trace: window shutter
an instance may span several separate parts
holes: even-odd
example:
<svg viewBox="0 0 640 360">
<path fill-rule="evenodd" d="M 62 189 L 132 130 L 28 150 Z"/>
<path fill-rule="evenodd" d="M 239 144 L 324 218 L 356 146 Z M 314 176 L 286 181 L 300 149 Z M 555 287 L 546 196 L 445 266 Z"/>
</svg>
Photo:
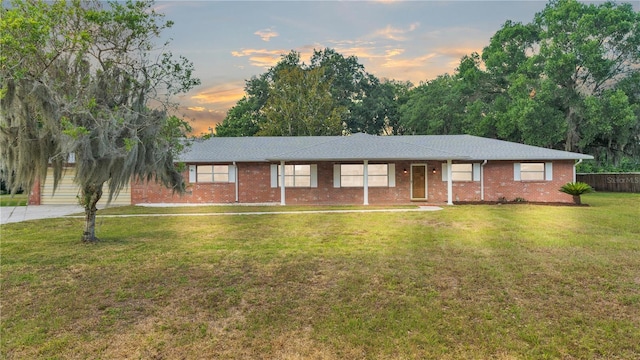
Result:
<svg viewBox="0 0 640 360">
<path fill-rule="evenodd" d="M 340 188 L 340 179 L 341 175 L 340 168 L 340 164 L 334 164 L 333 184 L 334 188 Z"/>
<path fill-rule="evenodd" d="M 236 175 L 236 166 L 234 165 L 229 165 L 228 168 L 228 182 L 231 183 L 235 183 Z"/>
<path fill-rule="evenodd" d="M 552 162 L 546 162 L 545 165 L 545 180 L 548 181 L 552 181 L 553 179 L 553 169 Z"/>
<path fill-rule="evenodd" d="M 520 163 L 514 163 L 514 181 L 521 181 L 521 176 Z"/>
<path fill-rule="evenodd" d="M 318 184 L 317 183 L 317 164 L 311 164 L 310 167 L 310 186 L 313 188 L 317 188 Z"/>
<path fill-rule="evenodd" d="M 271 164 L 271 187 L 274 188 L 278 187 L 278 165 L 276 164 Z"/>
<path fill-rule="evenodd" d="M 189 182 L 191 183 L 195 183 L 196 181 L 196 165 L 189 165 Z"/>
<path fill-rule="evenodd" d="M 473 163 L 473 181 L 480 181 L 481 179 L 481 173 L 480 175 L 481 169 L 481 164 L 479 163 Z"/>
<path fill-rule="evenodd" d="M 388 186 L 390 187 L 394 187 L 396 186 L 395 181 L 396 180 L 395 163 L 389 163 L 388 166 Z"/>
<path fill-rule="evenodd" d="M 447 181 L 448 179 L 448 168 L 447 163 L 442 163 L 442 181 Z"/>
</svg>

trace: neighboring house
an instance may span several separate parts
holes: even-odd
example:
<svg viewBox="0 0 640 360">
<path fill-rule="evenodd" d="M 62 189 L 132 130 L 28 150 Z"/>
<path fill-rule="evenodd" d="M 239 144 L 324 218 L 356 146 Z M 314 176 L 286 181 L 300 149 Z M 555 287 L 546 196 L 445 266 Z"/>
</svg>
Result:
<svg viewBox="0 0 640 360">
<path fill-rule="evenodd" d="M 523 200 L 533 202 L 572 203 L 572 196 L 557 191 L 562 185 L 575 180 L 575 164 L 585 159 L 592 159 L 592 156 L 467 135 L 419 136 L 377 136 L 362 134 L 347 136 L 305 137 L 267 137 L 213 138 L 195 141 L 179 160 L 187 165 L 184 175 L 187 185 L 187 193 L 180 196 L 154 183 L 135 183 L 130 186 L 130 203 L 265 204 L 405 204 L 413 203 L 450 204 L 457 202 L 504 201 Z"/>
</svg>

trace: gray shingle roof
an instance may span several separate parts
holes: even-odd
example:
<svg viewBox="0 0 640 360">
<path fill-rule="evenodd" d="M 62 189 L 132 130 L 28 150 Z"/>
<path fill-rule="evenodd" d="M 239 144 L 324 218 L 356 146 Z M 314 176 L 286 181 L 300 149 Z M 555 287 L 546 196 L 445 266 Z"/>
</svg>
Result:
<svg viewBox="0 0 640 360">
<path fill-rule="evenodd" d="M 335 161 L 378 160 L 383 161 L 398 160 L 562 160 L 593 159 L 588 155 L 549 149 L 510 142 L 467 135 L 426 135 L 404 136 L 378 136 L 363 134 L 356 134 L 349 136 L 287 137 L 249 137 L 221 138 L 215 137 L 205 140 L 195 140 L 187 151 L 179 157 L 180 161 L 196 163 L 201 162 L 260 162 L 283 161 Z"/>
<path fill-rule="evenodd" d="M 425 136 L 402 136 L 404 141 L 414 144 L 422 144 L 426 143 L 437 149 L 447 149 L 453 153 L 464 154 L 472 160 L 564 160 L 593 159 L 593 156 L 571 152 L 550 149 L 517 143 L 468 135 L 427 135 Z"/>
</svg>

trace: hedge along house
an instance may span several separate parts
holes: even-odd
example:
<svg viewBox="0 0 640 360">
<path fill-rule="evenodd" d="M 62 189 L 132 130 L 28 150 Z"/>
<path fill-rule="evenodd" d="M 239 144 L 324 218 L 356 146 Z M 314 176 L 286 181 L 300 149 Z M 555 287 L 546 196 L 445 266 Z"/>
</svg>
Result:
<svg viewBox="0 0 640 360">
<path fill-rule="evenodd" d="M 212 138 L 205 140 L 195 140 L 179 160 L 186 164 L 187 193 L 179 196 L 154 183 L 132 183 L 130 194 L 132 203 L 255 204 L 404 204 L 416 203 L 449 204 L 460 202 L 525 200 L 533 202 L 572 203 L 572 196 L 557 191 L 562 185 L 575 180 L 575 164 L 585 159 L 592 159 L 592 156 L 467 135 L 417 136 L 381 136 L 355 134 L 350 136 Z"/>
</svg>

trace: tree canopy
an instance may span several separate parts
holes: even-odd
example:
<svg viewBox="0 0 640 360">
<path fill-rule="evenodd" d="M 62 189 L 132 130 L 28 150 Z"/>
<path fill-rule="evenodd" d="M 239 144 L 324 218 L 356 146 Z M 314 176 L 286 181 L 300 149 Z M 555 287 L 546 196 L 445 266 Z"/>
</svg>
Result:
<svg viewBox="0 0 640 360">
<path fill-rule="evenodd" d="M 266 72 L 247 81 L 245 87 L 245 96 L 228 113 L 224 121 L 216 126 L 216 136 L 243 136 L 266 135 L 278 136 L 317 135 L 338 135 L 359 132 L 378 134 L 394 131 L 393 124 L 399 124 L 399 104 L 404 98 L 401 94 L 406 93 L 412 84 L 406 83 L 380 81 L 374 76 L 366 72 L 355 56 L 345 57 L 332 49 L 315 50 L 308 65 L 300 61 L 300 54 L 294 51 L 282 56 L 281 60 Z"/>
<path fill-rule="evenodd" d="M 102 2 L 98 1 L 46 1 L 13 0 L 0 19 L 1 45 L 0 70 L 0 138 L 2 177 L 13 191 L 19 188 L 31 189 L 36 179 L 45 180 L 48 166 L 52 166 L 55 187 L 72 153 L 75 159 L 75 181 L 81 189 L 80 202 L 85 208 L 87 220 L 83 241 L 95 241 L 95 223 L 96 203 L 101 198 L 104 184 L 108 184 L 109 200 L 134 178 L 143 181 L 155 180 L 177 191 L 183 191 L 184 185 L 180 173 L 173 164 L 173 156 L 183 148 L 178 138 L 190 129 L 186 122 L 168 113 L 176 105 L 171 100 L 173 95 L 187 91 L 200 82 L 192 76 L 194 66 L 184 57 L 175 58 L 155 43 L 162 30 L 173 25 L 153 10 L 151 1 Z"/>
<path fill-rule="evenodd" d="M 465 55 L 452 74 L 444 74 L 413 87 L 411 83 L 381 80 L 368 73 L 354 56 L 346 57 L 331 49 L 313 52 L 309 65 L 301 63 L 299 54 L 294 52 L 284 55 L 279 63 L 265 73 L 246 82 L 246 95 L 216 128 L 216 136 L 291 135 L 321 135 L 334 126 L 313 127 L 314 131 L 299 131 L 318 113 L 323 120 L 340 118 L 343 134 L 362 132 L 373 134 L 469 134 L 594 155 L 598 168 L 640 170 L 640 15 L 630 4 L 610 2 L 594 4 L 570 0 L 553 0 L 528 23 L 508 21 L 494 34 L 482 52 Z M 318 77 L 317 84 L 306 83 L 310 91 L 299 91 L 302 79 Z M 315 75 L 301 75 L 316 69 L 323 70 Z"/>
<path fill-rule="evenodd" d="M 640 168 L 640 104 L 638 95 L 640 88 L 640 14 L 634 11 L 631 5 L 608 2 L 600 4 L 587 4 L 572 0 L 553 0 L 527 24 L 507 21 L 493 37 L 482 53 L 464 57 L 455 73 L 439 77 L 412 90 L 408 102 L 402 109 L 402 124 L 410 133 L 467 133 L 546 147 L 592 154 L 601 166 L 619 166 L 630 162 L 632 167 Z"/>
</svg>

